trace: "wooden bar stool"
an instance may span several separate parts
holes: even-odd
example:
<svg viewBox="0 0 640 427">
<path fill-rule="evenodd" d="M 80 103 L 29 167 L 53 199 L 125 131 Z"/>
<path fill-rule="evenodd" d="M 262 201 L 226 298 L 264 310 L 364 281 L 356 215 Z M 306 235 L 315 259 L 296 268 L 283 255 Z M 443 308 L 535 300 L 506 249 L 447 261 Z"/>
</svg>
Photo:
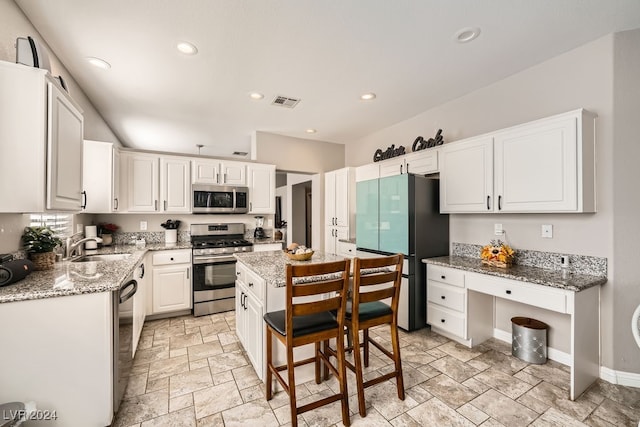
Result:
<svg viewBox="0 0 640 427">
<path fill-rule="evenodd" d="M 287 265 L 286 270 L 287 279 L 286 288 L 286 309 L 265 314 L 267 351 L 266 400 L 272 399 L 272 378 L 275 377 L 289 395 L 292 427 L 297 426 L 297 415 L 330 403 L 340 400 L 342 408 L 342 421 L 345 426 L 350 426 L 344 354 L 344 345 L 341 341 L 344 333 L 344 323 L 346 308 L 346 297 L 349 285 L 349 271 L 350 259 L 329 263 L 305 265 Z M 340 392 L 333 395 L 299 407 L 296 403 L 294 368 L 309 363 L 315 363 L 316 384 L 321 382 L 320 369 L 322 364 L 336 375 L 340 384 Z M 287 361 L 286 365 L 278 366 L 273 365 L 272 335 L 286 346 Z M 320 343 L 336 337 L 338 344 L 337 368 L 331 364 L 328 356 L 323 353 Z M 315 356 L 298 362 L 294 361 L 293 348 L 315 342 Z M 287 370 L 288 382 L 279 374 L 282 370 Z M 333 295 L 327 299 L 322 299 L 325 294 Z"/>
<path fill-rule="evenodd" d="M 397 318 L 402 271 L 403 255 L 399 254 L 393 256 L 373 258 L 354 258 L 353 286 L 350 299 L 347 304 L 345 326 L 353 344 L 347 350 L 354 349 L 354 364 L 345 361 L 347 367 L 355 372 L 357 385 L 359 413 L 362 417 L 366 416 L 364 389 L 392 378 L 396 378 L 398 398 L 404 401 L 405 395 L 401 362 Z M 394 362 L 394 371 L 367 381 L 363 381 L 363 361 L 365 367 L 369 365 L 369 344 L 373 345 Z M 386 324 L 390 324 L 392 345 L 391 351 L 387 350 L 369 336 L 369 328 Z M 340 349 L 334 350 L 329 348 L 325 351 L 333 356 L 339 357 Z M 385 304 L 382 300 L 391 298 L 391 305 Z M 363 340 L 360 344 L 359 331 L 363 330 Z M 359 351 L 363 348 L 363 355 Z"/>
</svg>

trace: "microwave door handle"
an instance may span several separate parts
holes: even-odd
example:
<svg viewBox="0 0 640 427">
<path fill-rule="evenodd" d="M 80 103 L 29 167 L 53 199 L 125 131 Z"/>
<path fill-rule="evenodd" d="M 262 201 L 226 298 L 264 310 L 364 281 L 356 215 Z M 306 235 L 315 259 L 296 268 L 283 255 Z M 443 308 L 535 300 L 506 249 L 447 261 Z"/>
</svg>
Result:
<svg viewBox="0 0 640 427">
<path fill-rule="evenodd" d="M 236 212 L 237 204 L 237 197 L 236 190 L 237 189 L 233 188 L 233 197 L 232 212 Z"/>
<path fill-rule="evenodd" d="M 211 192 L 207 192 L 207 197 L 206 206 L 207 208 L 211 207 L 211 194 L 212 194 Z"/>
</svg>

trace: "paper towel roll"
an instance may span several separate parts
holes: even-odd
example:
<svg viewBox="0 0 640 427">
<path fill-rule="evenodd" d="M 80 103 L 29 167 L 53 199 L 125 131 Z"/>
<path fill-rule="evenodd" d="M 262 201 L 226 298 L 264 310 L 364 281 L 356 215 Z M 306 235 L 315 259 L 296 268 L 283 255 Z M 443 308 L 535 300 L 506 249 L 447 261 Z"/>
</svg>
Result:
<svg viewBox="0 0 640 427">
<path fill-rule="evenodd" d="M 97 237 L 97 226 L 93 225 L 89 226 L 85 226 L 85 237 Z"/>
</svg>

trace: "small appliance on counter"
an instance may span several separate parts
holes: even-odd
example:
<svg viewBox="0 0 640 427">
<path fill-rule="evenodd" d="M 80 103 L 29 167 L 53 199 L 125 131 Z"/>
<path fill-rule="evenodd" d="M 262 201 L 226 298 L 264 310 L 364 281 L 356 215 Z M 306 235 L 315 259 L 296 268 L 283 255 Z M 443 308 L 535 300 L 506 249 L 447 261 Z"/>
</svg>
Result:
<svg viewBox="0 0 640 427">
<path fill-rule="evenodd" d="M 34 270 L 34 265 L 29 259 L 23 259 L 13 260 L 13 256 L 6 254 L 2 254 L 0 257 L 0 287 L 14 283 L 23 279 Z"/>
<path fill-rule="evenodd" d="M 262 216 L 257 216 L 253 218 L 257 219 L 256 220 L 256 227 L 254 231 L 254 238 L 257 239 L 263 239 L 267 237 L 263 228 L 264 221 L 264 217 Z"/>
</svg>

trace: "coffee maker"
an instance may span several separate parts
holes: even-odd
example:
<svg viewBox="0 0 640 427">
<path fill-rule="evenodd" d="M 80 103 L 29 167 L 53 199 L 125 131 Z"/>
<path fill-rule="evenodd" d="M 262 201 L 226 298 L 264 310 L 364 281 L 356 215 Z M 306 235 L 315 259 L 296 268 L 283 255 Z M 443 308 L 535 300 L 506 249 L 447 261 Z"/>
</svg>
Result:
<svg viewBox="0 0 640 427">
<path fill-rule="evenodd" d="M 266 236 L 263 227 L 264 221 L 264 217 L 262 216 L 258 216 L 254 217 L 256 220 L 256 227 L 254 231 L 254 238 L 257 239 L 261 239 L 266 238 Z"/>
</svg>

